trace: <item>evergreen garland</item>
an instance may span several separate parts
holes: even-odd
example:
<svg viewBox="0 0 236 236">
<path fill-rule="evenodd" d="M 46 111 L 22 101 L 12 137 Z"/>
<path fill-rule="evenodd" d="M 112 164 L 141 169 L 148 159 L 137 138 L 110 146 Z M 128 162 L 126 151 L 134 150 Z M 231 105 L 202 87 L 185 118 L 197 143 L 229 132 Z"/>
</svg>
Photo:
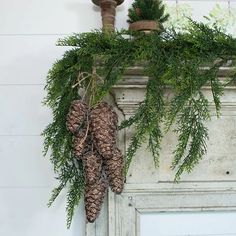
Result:
<svg viewBox="0 0 236 236">
<path fill-rule="evenodd" d="M 54 64 L 48 75 L 46 87 L 47 95 L 44 103 L 51 108 L 53 113 L 53 120 L 42 133 L 45 138 L 44 146 L 45 156 L 50 147 L 51 159 L 60 184 L 53 191 L 49 206 L 55 200 L 63 188 L 68 187 L 67 202 L 67 225 L 70 226 L 74 210 L 84 192 L 84 180 L 83 169 L 81 161 L 75 158 L 72 145 L 72 134 L 66 129 L 66 118 L 71 102 L 76 99 L 80 98 L 79 89 L 88 87 L 93 78 L 93 71 L 96 66 L 96 78 L 103 78 L 103 81 L 96 81 L 96 88 L 93 95 L 93 106 L 100 102 L 109 92 L 113 85 L 117 84 L 124 74 L 125 70 L 136 63 L 147 61 L 144 72 L 148 77 L 146 96 L 134 115 L 120 124 L 120 130 L 133 125 L 134 132 L 131 142 L 126 154 L 126 173 L 136 152 L 144 141 L 148 141 L 148 147 L 153 155 L 155 165 L 158 166 L 161 139 L 167 130 L 171 129 L 174 122 L 178 124 L 174 131 L 178 136 L 178 142 L 171 167 L 177 171 L 175 179 L 178 182 L 183 171 L 190 172 L 201 159 L 206 152 L 206 144 L 208 137 L 208 131 L 205 124 L 210 118 L 208 100 L 201 91 L 202 87 L 206 85 L 211 86 L 217 114 L 220 114 L 220 99 L 225 85 L 218 78 L 218 73 L 221 66 L 236 56 L 236 39 L 223 33 L 217 28 L 210 28 L 203 24 L 191 21 L 188 29 L 183 33 L 172 30 L 164 30 L 160 33 L 153 32 L 149 34 L 122 31 L 109 34 L 98 31 L 90 33 L 76 34 L 65 39 L 59 40 L 58 45 L 72 47 L 63 57 Z M 173 90 L 174 95 L 169 101 L 165 97 L 165 91 L 167 87 Z M 78 75 L 85 72 L 89 75 L 78 85 Z M 231 80 L 236 79 L 236 73 L 233 73 Z M 165 129 L 161 129 L 161 124 L 165 124 Z"/>
<path fill-rule="evenodd" d="M 165 14 L 165 7 L 161 0 L 135 0 L 128 12 L 128 18 L 129 16 L 128 23 L 131 23 L 142 20 L 154 20 L 160 22 L 158 23 L 163 23 L 168 20 L 169 16 L 169 14 Z"/>
</svg>

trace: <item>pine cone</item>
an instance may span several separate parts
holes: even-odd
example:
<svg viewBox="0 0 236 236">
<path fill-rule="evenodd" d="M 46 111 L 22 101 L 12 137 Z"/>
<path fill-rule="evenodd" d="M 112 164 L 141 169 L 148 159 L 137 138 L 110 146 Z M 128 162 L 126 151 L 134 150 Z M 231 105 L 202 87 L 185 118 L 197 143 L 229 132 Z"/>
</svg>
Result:
<svg viewBox="0 0 236 236">
<path fill-rule="evenodd" d="M 83 162 L 85 176 L 85 180 L 87 184 L 92 185 L 96 183 L 101 177 L 102 171 L 102 159 L 100 155 L 96 152 L 94 151 L 90 151 L 85 154 L 84 154 L 82 158 Z"/>
<path fill-rule="evenodd" d="M 98 105 L 91 111 L 90 118 L 90 124 L 91 136 L 92 134 L 94 144 L 100 154 L 101 155 L 106 159 L 108 159 L 112 157 L 116 146 L 117 130 L 118 121 L 118 117 L 116 113 L 111 106 L 104 102 L 103 102 Z"/>
<path fill-rule="evenodd" d="M 107 176 L 111 189 L 114 193 L 119 194 L 123 191 L 124 185 L 124 175 L 123 171 L 124 165 L 124 161 L 123 156 L 121 152 L 117 147 L 112 158 L 105 160 L 104 161 L 104 166 L 105 172 Z"/>
<path fill-rule="evenodd" d="M 102 205 L 105 195 L 107 187 L 107 184 L 104 179 L 100 179 L 92 185 L 86 184 L 85 189 L 85 207 L 86 215 L 88 222 L 92 223 L 95 221 L 99 214 L 101 210 Z"/>
<path fill-rule="evenodd" d="M 79 133 L 76 134 L 76 136 L 74 136 L 74 152 L 76 157 L 80 159 L 83 154 L 88 150 L 88 138 L 87 129 L 86 127 L 81 129 L 80 129 Z"/>
<path fill-rule="evenodd" d="M 74 100 L 71 104 L 71 106 L 69 112 L 67 116 L 67 123 L 66 121 L 67 128 L 71 133 L 76 134 L 79 130 L 81 128 L 86 126 L 87 120 L 87 116 L 88 110 L 87 105 L 80 100 Z"/>
</svg>

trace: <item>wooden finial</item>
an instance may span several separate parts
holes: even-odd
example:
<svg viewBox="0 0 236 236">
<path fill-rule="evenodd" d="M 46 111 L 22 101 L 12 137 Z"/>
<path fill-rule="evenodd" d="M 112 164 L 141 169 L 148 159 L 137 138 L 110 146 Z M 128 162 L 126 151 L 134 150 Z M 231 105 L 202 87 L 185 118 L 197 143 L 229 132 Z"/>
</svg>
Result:
<svg viewBox="0 0 236 236">
<path fill-rule="evenodd" d="M 122 4 L 124 0 L 92 0 L 94 4 L 95 4 L 101 7 L 101 11 L 102 19 L 103 29 L 105 32 L 108 31 L 114 31 L 115 19 L 116 13 L 116 9 L 117 5 L 118 5 Z"/>
</svg>

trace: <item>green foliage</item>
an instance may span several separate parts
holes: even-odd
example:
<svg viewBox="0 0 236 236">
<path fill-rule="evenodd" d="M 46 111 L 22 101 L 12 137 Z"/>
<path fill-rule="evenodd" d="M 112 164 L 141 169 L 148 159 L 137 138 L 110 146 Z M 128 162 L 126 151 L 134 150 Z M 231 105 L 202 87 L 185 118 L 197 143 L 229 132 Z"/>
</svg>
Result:
<svg viewBox="0 0 236 236">
<path fill-rule="evenodd" d="M 129 18 L 128 22 L 131 23 L 141 20 L 154 20 L 160 22 L 158 23 L 162 23 L 168 20 L 169 16 L 168 14 L 165 14 L 165 7 L 162 2 L 161 0 L 135 0 L 132 6 L 129 10 L 128 14 Z"/>
<path fill-rule="evenodd" d="M 180 176 L 184 171 L 191 172 L 194 166 L 201 160 L 203 156 L 206 152 L 206 142 L 208 138 L 208 132 L 205 126 L 204 122 L 208 121 L 210 117 L 209 112 L 208 102 L 201 92 L 198 93 L 199 98 L 196 98 L 197 95 L 190 99 L 187 105 L 183 108 L 181 112 L 178 116 L 177 121 L 178 126 L 174 131 L 179 134 L 178 140 L 178 144 L 177 148 L 174 152 L 174 159 L 172 163 L 172 168 L 178 167 L 178 170 L 176 174 L 175 180 L 178 181 L 180 180 Z M 187 154 L 185 153 L 188 146 L 188 150 Z"/>
<path fill-rule="evenodd" d="M 178 136 L 178 143 L 174 153 L 172 168 L 176 170 L 176 181 L 179 181 L 182 172 L 190 172 L 206 153 L 208 134 L 206 123 L 210 120 L 208 100 L 201 91 L 203 86 L 210 86 L 217 113 L 220 114 L 220 99 L 223 93 L 225 85 L 218 78 L 218 73 L 221 66 L 236 56 L 236 39 L 223 33 L 217 28 L 209 28 L 208 26 L 191 21 L 189 26 L 183 33 L 172 30 L 164 30 L 160 33 L 145 34 L 141 32 L 122 31 L 109 34 L 98 31 L 84 34 L 76 34 L 65 39 L 59 40 L 58 45 L 71 47 L 60 60 L 56 61 L 48 75 L 46 87 L 47 94 L 44 103 L 51 108 L 53 117 L 52 123 L 47 126 L 43 133 L 45 139 L 44 146 L 45 155 L 50 150 L 50 158 L 59 182 L 59 186 L 53 190 L 49 205 L 53 202 L 64 188 L 68 189 L 67 198 L 67 225 L 70 226 L 74 210 L 83 194 L 84 190 L 84 176 L 82 163 L 75 158 L 73 152 L 73 138 L 66 128 L 66 118 L 71 102 L 82 97 L 80 93 L 81 89 L 88 91 L 88 96 L 92 97 L 91 107 L 101 101 L 110 91 L 112 87 L 121 79 L 127 68 L 141 62 L 146 61 L 144 73 L 149 77 L 145 99 L 140 104 L 134 116 L 120 124 L 120 130 L 133 126 L 134 132 L 126 154 L 126 173 L 135 154 L 142 144 L 146 142 L 149 150 L 153 155 L 155 167 L 158 165 L 161 142 L 162 137 L 167 130 L 172 129 Z M 166 86 L 172 90 L 174 95 L 170 100 L 165 97 Z M 88 75 L 78 84 L 78 76 L 84 72 Z M 231 77 L 236 79 L 236 72 Z M 176 129 L 171 127 L 176 122 Z"/>
<path fill-rule="evenodd" d="M 44 154 L 46 155 L 50 147 L 51 149 L 50 159 L 53 164 L 55 172 L 58 174 L 59 186 L 53 190 L 51 198 L 48 205 L 50 206 L 65 186 L 76 186 L 78 191 L 82 192 L 84 187 L 83 174 L 81 172 L 82 164 L 78 162 L 76 166 L 75 162 L 75 158 L 72 151 L 72 135 L 66 130 L 66 117 L 70 107 L 71 101 L 78 98 L 78 93 L 76 89 L 72 89 L 73 84 L 76 82 L 79 69 L 86 69 L 78 64 L 78 50 L 73 49 L 67 52 L 66 52 L 63 58 L 55 63 L 48 74 L 46 89 L 48 93 L 45 99 L 44 103 L 52 109 L 53 118 L 53 122 L 47 126 L 43 133 L 45 138 L 44 145 Z M 73 196 L 73 192 L 71 190 L 68 194 L 68 211 L 72 208 L 70 200 Z M 71 216 L 68 214 L 68 228 L 71 221 Z M 74 208 L 78 202 L 75 202 Z M 87 58 L 85 61 L 88 62 Z"/>
</svg>

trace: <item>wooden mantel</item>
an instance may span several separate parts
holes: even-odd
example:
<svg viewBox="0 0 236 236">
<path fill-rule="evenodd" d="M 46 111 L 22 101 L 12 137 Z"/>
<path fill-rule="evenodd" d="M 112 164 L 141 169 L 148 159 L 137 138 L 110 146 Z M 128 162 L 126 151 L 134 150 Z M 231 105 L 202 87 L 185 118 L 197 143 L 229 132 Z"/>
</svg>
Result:
<svg viewBox="0 0 236 236">
<path fill-rule="evenodd" d="M 203 88 L 203 93 L 209 98 L 212 112 L 212 118 L 208 125 L 209 131 L 208 153 L 191 174 L 183 174 L 181 182 L 177 184 L 173 182 L 175 172 L 170 169 L 170 166 L 177 139 L 175 135 L 171 132 L 167 133 L 163 139 L 160 157 L 160 165 L 158 169 L 154 168 L 153 160 L 151 155 L 147 150 L 145 144 L 139 150 L 132 163 L 127 177 L 127 181 L 123 195 L 117 196 L 109 192 L 103 211 L 101 215 L 95 224 L 88 224 L 86 228 L 86 236 L 139 236 L 139 217 L 143 212 L 174 211 L 192 210 L 201 211 L 206 210 L 219 211 L 236 210 L 236 85 L 226 87 L 225 92 L 222 98 L 222 104 L 221 117 L 217 118 L 215 112 L 210 87 L 207 86 Z M 118 107 L 119 119 L 122 120 L 131 116 L 137 108 L 139 103 L 143 100 L 145 93 L 145 88 L 148 78 L 143 75 L 143 66 L 135 66 L 127 70 L 123 79 L 118 85 L 114 86 L 113 93 Z M 127 149 L 132 132 L 131 128 L 121 132 L 119 137 L 120 147 L 125 151 Z M 219 76 L 223 81 L 227 74 L 235 69 L 234 68 L 226 66 L 221 68 Z"/>
</svg>

